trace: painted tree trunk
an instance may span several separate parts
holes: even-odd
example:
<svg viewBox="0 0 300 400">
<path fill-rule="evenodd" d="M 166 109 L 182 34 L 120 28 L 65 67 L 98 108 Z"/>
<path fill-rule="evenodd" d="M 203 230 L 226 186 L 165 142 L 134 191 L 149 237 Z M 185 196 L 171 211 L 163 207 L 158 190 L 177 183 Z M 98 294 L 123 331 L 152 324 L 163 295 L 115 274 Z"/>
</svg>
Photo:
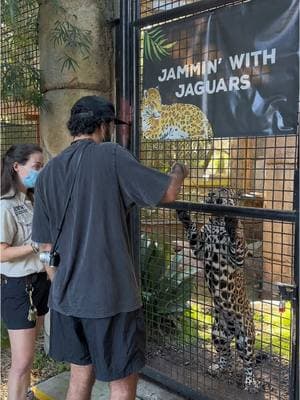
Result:
<svg viewBox="0 0 300 400">
<path fill-rule="evenodd" d="M 42 71 L 42 90 L 45 95 L 46 104 L 40 115 L 40 129 L 41 143 L 45 151 L 46 158 L 51 158 L 70 144 L 70 137 L 66 125 L 70 113 L 70 109 L 76 100 L 85 95 L 100 95 L 111 99 L 113 91 L 113 57 L 114 51 L 112 27 L 110 23 L 113 17 L 113 2 L 109 0 L 87 0 L 83 1 L 73 0 L 60 0 L 61 8 L 55 7 L 53 2 L 44 0 L 40 2 L 39 25 L 40 67 Z M 70 23 L 84 31 L 90 31 L 91 45 L 90 54 L 86 57 L 81 54 L 80 48 L 76 47 L 70 48 L 65 43 L 54 46 L 53 39 L 53 30 L 57 21 Z M 62 67 L 66 54 L 78 61 L 78 66 L 75 70 Z"/>
</svg>

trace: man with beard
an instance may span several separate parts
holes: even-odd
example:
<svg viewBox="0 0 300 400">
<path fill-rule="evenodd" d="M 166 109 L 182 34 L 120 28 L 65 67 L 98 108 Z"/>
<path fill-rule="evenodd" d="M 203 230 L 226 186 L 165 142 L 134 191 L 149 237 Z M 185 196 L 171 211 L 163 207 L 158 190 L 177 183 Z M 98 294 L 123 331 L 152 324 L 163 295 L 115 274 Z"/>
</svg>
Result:
<svg viewBox="0 0 300 400">
<path fill-rule="evenodd" d="M 56 251 L 60 259 L 58 268 L 47 267 L 48 274 L 53 278 L 49 301 L 51 312 L 50 356 L 57 360 L 71 363 L 71 374 L 67 400 L 89 400 L 95 379 L 110 382 L 111 400 L 135 400 L 138 371 L 145 365 L 145 336 L 140 289 L 133 262 L 126 216 L 133 205 L 145 207 L 174 201 L 188 172 L 185 166 L 175 163 L 168 175 L 141 165 L 128 151 L 117 144 L 109 142 L 111 125 L 117 122 L 113 104 L 99 96 L 87 96 L 78 100 L 72 108 L 68 128 L 73 139 L 72 144 L 60 154 L 49 162 L 40 174 L 36 187 L 32 238 L 49 250 Z"/>
</svg>

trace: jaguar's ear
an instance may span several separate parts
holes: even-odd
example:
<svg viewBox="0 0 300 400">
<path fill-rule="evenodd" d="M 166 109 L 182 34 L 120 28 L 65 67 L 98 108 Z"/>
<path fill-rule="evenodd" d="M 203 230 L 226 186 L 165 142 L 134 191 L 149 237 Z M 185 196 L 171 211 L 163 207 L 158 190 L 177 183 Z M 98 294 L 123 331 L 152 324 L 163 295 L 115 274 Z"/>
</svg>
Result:
<svg viewBox="0 0 300 400">
<path fill-rule="evenodd" d="M 144 98 L 147 98 L 148 96 L 148 91 L 146 90 L 144 90 Z"/>
</svg>

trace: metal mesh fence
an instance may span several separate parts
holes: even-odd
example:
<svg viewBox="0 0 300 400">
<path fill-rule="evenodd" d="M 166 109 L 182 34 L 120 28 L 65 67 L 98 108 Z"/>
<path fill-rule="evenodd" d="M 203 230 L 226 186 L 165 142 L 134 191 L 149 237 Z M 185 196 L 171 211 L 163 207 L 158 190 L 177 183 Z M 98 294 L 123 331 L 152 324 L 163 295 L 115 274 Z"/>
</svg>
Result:
<svg viewBox="0 0 300 400">
<path fill-rule="evenodd" d="M 5 152 L 10 145 L 17 143 L 34 143 L 39 141 L 38 116 L 38 109 L 30 105 L 27 100 L 32 99 L 39 83 L 38 79 L 36 79 L 36 72 L 39 67 L 39 53 L 37 39 L 37 24 L 38 2 L 30 1 L 19 1 L 16 19 L 12 21 L 6 8 L 2 6 L 1 43 L 1 51 L 2 87 L 1 120 L 1 155 Z"/>
<path fill-rule="evenodd" d="M 267 211 L 281 212 L 294 210 L 295 174 L 297 163 L 298 136 L 295 132 L 289 135 L 216 138 L 209 140 L 151 140 L 140 136 L 139 155 L 140 161 L 148 166 L 168 173 L 174 161 L 183 162 L 190 168 L 190 174 L 184 183 L 177 206 L 154 209 L 143 209 L 140 214 L 141 246 L 140 250 L 143 299 L 146 317 L 148 354 L 148 366 L 161 375 L 160 381 L 169 378 L 194 392 L 191 398 L 226 399 L 292 399 L 295 345 L 293 341 L 295 301 L 294 296 L 282 296 L 278 283 L 289 285 L 293 294 L 295 263 L 295 224 L 291 221 L 268 217 Z M 224 215 L 217 212 L 194 210 L 205 202 L 210 192 L 216 192 L 221 188 L 231 188 L 238 211 L 231 220 L 236 224 L 248 250 L 244 255 L 244 265 L 239 271 L 241 286 L 238 290 L 236 277 L 229 283 L 227 274 L 223 284 L 227 292 L 222 300 L 220 268 L 223 253 L 228 257 L 229 243 L 224 244 L 222 235 L 216 227 L 214 237 L 198 238 L 198 244 L 202 242 L 202 253 L 196 256 L 175 210 L 182 206 L 195 224 L 199 232 L 213 225 L 212 221 L 219 218 L 223 227 L 228 222 Z M 245 390 L 245 370 L 247 366 L 240 332 L 247 329 L 237 327 L 236 312 L 228 310 L 236 305 L 235 290 L 242 291 L 244 308 L 241 314 L 241 326 L 252 325 L 252 343 L 247 350 L 254 352 L 253 371 L 258 386 L 253 393 Z M 156 1 L 140 0 L 139 5 L 141 18 L 197 2 L 193 1 Z M 185 64 L 203 58 L 203 54 L 194 55 L 188 54 L 188 41 L 194 34 L 196 27 L 192 27 L 172 50 L 172 56 Z M 205 244 L 209 241 L 214 241 L 216 262 L 215 278 L 205 266 L 211 253 L 205 255 Z M 224 370 L 220 370 L 220 362 L 224 354 L 223 348 L 231 349 L 230 361 Z M 143 97 L 143 59 L 141 55 L 139 74 L 140 78 L 139 97 Z M 254 69 L 247 73 L 259 80 L 266 70 Z M 219 306 L 220 296 L 226 309 L 226 315 L 220 316 Z M 148 27 L 140 29 L 140 54 L 143 54 L 143 32 Z M 217 293 L 210 288 L 212 279 L 218 280 Z M 261 217 L 253 217 L 250 212 L 254 209 L 261 209 Z M 227 322 L 232 319 L 234 327 L 230 330 Z M 206 31 L 204 26 L 197 29 L 197 34 Z M 211 57 L 218 57 L 216 50 L 212 50 Z M 142 131 L 142 122 L 136 131 Z M 143 105 L 140 101 L 140 116 Z M 247 207 L 249 215 L 243 212 Z M 156 26 L 153 19 L 151 28 Z M 161 17 L 158 22 L 163 24 Z"/>
<path fill-rule="evenodd" d="M 141 17 L 145 17 L 151 15 L 152 15 L 176 8 L 184 6 L 190 4 L 195 3 L 200 0 L 180 0 L 176 1 L 172 0 L 159 0 L 155 1 L 151 0 L 141 0 L 140 5 L 140 15 Z"/>
<path fill-rule="evenodd" d="M 180 383 L 214 399 L 217 394 L 219 399 L 289 399 L 289 378 L 292 359 L 292 323 L 293 313 L 290 301 L 282 303 L 276 282 L 293 283 L 293 262 L 294 250 L 293 245 L 294 225 L 290 223 L 248 218 L 239 218 L 249 252 L 242 270 L 242 277 L 245 281 L 241 290 L 245 291 L 242 326 L 254 320 L 254 373 L 259 385 L 259 393 L 247 393 L 243 388 L 244 364 L 238 348 L 239 330 L 235 325 L 232 335 L 228 335 L 226 340 L 231 349 L 230 368 L 218 373 L 211 373 L 211 368 L 219 363 L 222 354 L 212 339 L 213 328 L 216 324 L 219 296 L 223 297 L 222 292 L 210 291 L 210 274 L 205 268 L 206 261 L 205 254 L 197 260 L 193 252 L 174 210 L 162 209 L 142 210 L 141 219 L 141 257 L 143 296 L 147 326 L 148 365 Z M 236 277 L 231 281 L 230 274 L 219 278 L 220 282 L 225 278 L 223 307 L 232 311 L 226 312 L 226 322 L 230 321 L 230 315 L 238 300 L 226 294 L 234 292 L 237 284 Z M 191 218 L 197 225 L 198 229 L 211 224 L 211 216 L 206 213 L 191 213 Z M 247 306 L 251 311 L 253 317 L 246 313 Z M 221 259 L 222 249 L 218 255 Z M 226 247 L 225 253 L 230 250 Z M 225 340 L 221 333 L 220 337 Z"/>
<path fill-rule="evenodd" d="M 184 141 L 177 141 L 141 140 L 140 160 L 147 166 L 165 171 L 169 171 L 174 160 L 188 164 L 190 171 L 189 177 L 185 180 L 180 199 L 192 202 L 203 202 L 206 193 L 214 187 L 230 187 L 238 193 L 244 206 L 261 207 L 270 209 L 287 210 L 293 210 L 294 172 L 296 167 L 297 147 L 297 135 L 265 137 L 233 138 L 214 139 L 210 142 L 194 140 Z"/>
</svg>

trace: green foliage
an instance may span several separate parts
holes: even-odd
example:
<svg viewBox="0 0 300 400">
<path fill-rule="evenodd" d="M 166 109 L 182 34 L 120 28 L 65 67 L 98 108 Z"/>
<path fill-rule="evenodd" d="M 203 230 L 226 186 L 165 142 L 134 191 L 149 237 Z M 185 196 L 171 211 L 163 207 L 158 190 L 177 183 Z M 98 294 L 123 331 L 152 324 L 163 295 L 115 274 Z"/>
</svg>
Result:
<svg viewBox="0 0 300 400">
<path fill-rule="evenodd" d="M 63 362 L 57 362 L 52 359 L 42 350 L 35 352 L 35 355 L 33 365 L 33 370 L 37 370 L 40 371 L 44 369 L 51 371 L 51 375 L 56 375 L 65 371 L 67 371 L 70 369 L 69 365 Z"/>
<path fill-rule="evenodd" d="M 194 277 L 197 271 L 196 268 L 183 266 L 183 262 L 182 255 L 177 254 L 171 255 L 171 247 L 146 235 L 142 235 L 141 240 L 141 268 L 142 296 L 146 315 L 147 329 L 148 333 L 152 331 L 152 337 L 156 334 L 163 335 L 176 332 L 179 319 L 183 314 L 191 297 L 192 288 Z"/>
<path fill-rule="evenodd" d="M 162 29 L 158 27 L 151 30 L 146 30 L 143 32 L 144 46 L 144 55 L 146 59 L 150 59 L 152 61 L 155 59 L 161 60 L 164 57 L 170 55 L 172 49 L 177 42 L 168 43 L 164 33 L 162 33 Z"/>
<path fill-rule="evenodd" d="M 276 354 L 289 360 L 291 349 L 291 327 L 292 311 L 290 302 L 287 302 L 285 312 L 281 314 L 278 310 L 278 306 L 271 306 L 267 307 L 265 306 L 263 311 L 255 310 L 254 318 L 256 329 L 256 341 L 255 346 L 257 349 L 261 349 L 272 354 Z"/>
<path fill-rule="evenodd" d="M 2 21 L 5 25 L 9 24 L 10 25 L 15 21 L 20 12 L 19 7 L 19 1 L 17 0 L 4 0 L 1 5 L 2 7 L 2 13 L 1 18 L 2 16 Z"/>
<path fill-rule="evenodd" d="M 1 348 L 8 348 L 10 345 L 8 333 L 7 329 L 2 320 L 1 323 Z"/>
<path fill-rule="evenodd" d="M 182 321 L 182 330 L 184 337 L 184 341 L 189 341 L 189 338 L 193 343 L 193 340 L 196 344 L 198 338 L 205 341 L 211 341 L 211 329 L 213 322 L 213 316 L 209 313 L 204 313 L 201 309 L 199 305 L 192 303 L 189 309 L 185 311 L 183 320 Z"/>
<path fill-rule="evenodd" d="M 1 3 L 1 14 L 2 28 L 5 27 L 9 27 L 15 31 L 19 28 L 16 25 L 16 21 L 21 17 L 22 11 L 22 5 L 25 5 L 27 9 L 34 10 L 38 5 L 38 0 L 3 0 Z M 32 21 L 28 21 L 29 23 Z"/>
<path fill-rule="evenodd" d="M 263 302 L 264 307 L 260 310 L 256 309 L 254 313 L 254 319 L 256 332 L 255 349 L 258 351 L 262 350 L 271 354 L 276 355 L 289 360 L 291 348 L 291 307 L 290 303 L 286 303 L 286 309 L 284 313 L 280 313 L 277 306 L 271 307 L 269 310 Z M 213 323 L 213 318 L 210 312 L 203 311 L 203 305 L 195 303 L 191 303 L 190 309 L 185 310 L 184 315 L 181 321 L 182 329 L 182 333 L 184 337 L 184 341 L 188 341 L 196 344 L 199 338 L 206 342 L 211 342 L 211 331 Z"/>
<path fill-rule="evenodd" d="M 2 4 L 1 14 L 2 24 L 1 26 L 2 34 L 5 39 L 1 43 L 1 49 L 2 57 L 1 66 L 2 78 L 1 82 L 2 100 L 7 101 L 21 102 L 23 104 L 42 108 L 45 104 L 41 90 L 41 71 L 38 67 L 39 62 L 37 53 L 38 47 L 38 16 L 39 4 L 38 0 L 4 0 Z M 57 60 L 61 67 L 61 71 L 68 70 L 76 71 L 79 67 L 79 63 L 80 59 L 86 59 L 90 53 L 91 45 L 91 32 L 87 30 L 83 30 L 76 26 L 77 17 L 72 15 L 73 23 L 61 4 L 60 0 L 51 0 L 52 9 L 57 15 L 57 19 L 52 30 L 50 35 L 53 46 L 62 48 L 62 56 Z M 26 23 L 22 14 L 23 6 L 26 10 Z"/>
<path fill-rule="evenodd" d="M 21 1 L 11 0 L 5 0 L 3 4 L 1 11 L 2 24 L 1 28 L 2 34 L 5 39 L 1 43 L 1 51 L 2 55 L 1 62 L 1 70 L 2 74 L 1 87 L 3 101 L 18 101 L 26 105 L 40 106 L 43 102 L 43 97 L 40 91 L 40 71 L 37 67 L 38 63 L 36 50 L 38 41 L 37 18 L 37 14 L 38 6 L 36 1 L 30 0 L 25 3 Z M 22 16 L 22 6 L 26 5 L 26 24 Z"/>
<path fill-rule="evenodd" d="M 27 105 L 31 105 L 38 107 L 43 105 L 43 96 L 40 90 L 40 71 L 29 64 L 21 62 L 17 64 L 15 63 L 8 63 L 4 61 L 2 64 L 2 95 L 3 99 L 13 99 Z"/>
</svg>

